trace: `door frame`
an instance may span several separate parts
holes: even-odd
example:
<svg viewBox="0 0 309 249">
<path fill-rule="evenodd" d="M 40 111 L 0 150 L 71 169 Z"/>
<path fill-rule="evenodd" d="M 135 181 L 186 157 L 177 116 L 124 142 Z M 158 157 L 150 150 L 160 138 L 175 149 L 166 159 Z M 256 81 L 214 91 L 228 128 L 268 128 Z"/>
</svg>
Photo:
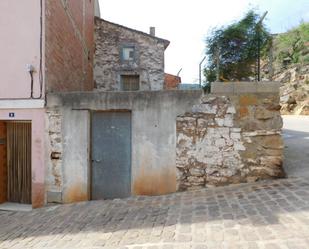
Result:
<svg viewBox="0 0 309 249">
<path fill-rule="evenodd" d="M 31 144 L 30 149 L 30 157 L 31 161 L 30 168 L 30 173 L 31 171 L 30 178 L 31 176 L 30 183 L 31 188 L 30 192 L 31 194 L 30 199 L 30 203 L 26 205 L 32 205 L 33 201 L 32 199 L 33 197 L 33 180 L 32 182 L 33 174 L 33 160 L 32 155 L 33 139 L 33 127 L 32 120 L 14 120 L 16 119 L 10 120 L 2 120 L 1 118 L 0 122 L 3 123 L 8 124 L 9 123 L 27 123 L 31 125 L 30 128 L 31 133 L 30 144 Z M 5 137 L 6 143 L 6 158 L 7 156 L 8 151 L 7 144 L 7 125 L 6 126 L 6 139 Z M 8 191 L 8 176 L 6 176 L 6 190 Z M 8 159 L 7 157 L 5 167 L 8 167 Z M 3 203 L 8 202 L 8 193 L 6 195 L 6 201 Z M 18 202 L 17 204 L 19 204 Z"/>
<path fill-rule="evenodd" d="M 90 137 L 89 142 L 90 140 L 89 149 L 89 161 L 88 166 L 89 164 L 88 173 L 89 178 L 88 176 L 89 181 L 88 186 L 88 192 L 89 200 L 93 200 L 92 197 L 92 169 L 93 171 L 92 162 L 92 156 L 93 144 L 92 140 L 93 132 L 92 126 L 93 122 L 93 117 L 95 113 L 107 113 L 120 112 L 118 113 L 125 112 L 130 113 L 131 117 L 130 132 L 130 159 L 130 195 L 131 197 L 133 192 L 132 189 L 133 183 L 132 164 L 132 157 L 133 145 L 132 141 L 133 125 L 133 114 L 132 110 L 128 109 L 110 109 L 108 110 L 91 110 L 90 113 L 90 124 L 89 128 L 90 130 L 89 135 Z"/>
<path fill-rule="evenodd" d="M 3 166 L 2 164 L 0 171 L 2 172 L 0 174 L 3 174 L 3 178 L 4 178 L 0 184 L 1 188 L 0 191 L 3 193 L 0 193 L 0 196 L 2 196 L 0 199 L 0 204 L 4 203 L 8 201 L 7 195 L 8 189 L 8 182 L 7 163 L 7 128 L 6 124 L 7 122 L 3 120 L 0 120 L 1 125 L 3 125 L 5 130 L 4 131 L 4 143 L 0 145 L 0 146 L 4 146 L 4 155 L 3 155 L 6 159 L 3 163 L 2 161 Z M 5 171 L 6 173 L 6 174 L 4 173 Z M 0 159 L 1 161 L 1 157 Z"/>
</svg>

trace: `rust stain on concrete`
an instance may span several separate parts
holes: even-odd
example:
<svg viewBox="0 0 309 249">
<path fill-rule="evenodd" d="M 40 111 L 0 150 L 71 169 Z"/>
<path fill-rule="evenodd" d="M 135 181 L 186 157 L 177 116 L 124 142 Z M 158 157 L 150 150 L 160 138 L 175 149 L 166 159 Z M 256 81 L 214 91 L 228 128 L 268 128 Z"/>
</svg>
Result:
<svg viewBox="0 0 309 249">
<path fill-rule="evenodd" d="M 160 195 L 175 192 L 176 190 L 176 170 L 173 166 L 168 168 L 156 169 L 150 169 L 144 170 L 144 168 L 140 171 L 133 183 L 133 195 Z"/>
<path fill-rule="evenodd" d="M 82 188 L 83 184 L 81 183 L 75 183 L 74 185 L 73 183 L 70 187 L 65 190 L 63 199 L 65 203 L 70 203 L 83 201 L 87 201 L 88 199 L 88 193 L 86 188 L 86 190 Z"/>
<path fill-rule="evenodd" d="M 32 207 L 34 208 L 38 208 L 44 206 L 45 202 L 45 187 L 43 183 L 32 183 Z"/>
</svg>

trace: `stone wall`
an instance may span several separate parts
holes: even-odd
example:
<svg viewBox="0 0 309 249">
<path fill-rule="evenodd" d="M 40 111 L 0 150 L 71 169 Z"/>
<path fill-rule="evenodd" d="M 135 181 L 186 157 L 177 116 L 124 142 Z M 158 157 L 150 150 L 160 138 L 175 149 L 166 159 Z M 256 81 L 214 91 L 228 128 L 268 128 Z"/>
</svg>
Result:
<svg viewBox="0 0 309 249">
<path fill-rule="evenodd" d="M 309 115 L 309 65 L 295 65 L 289 68 L 282 70 L 278 72 L 273 76 L 274 80 L 282 82 L 282 86 L 280 89 L 280 93 L 281 113 L 284 115 L 294 114 L 297 115 Z"/>
<path fill-rule="evenodd" d="M 206 95 L 201 99 L 200 104 L 193 106 L 192 110 L 177 117 L 177 146 L 176 150 L 177 182 L 177 189 L 181 190 L 212 185 L 223 185 L 232 183 L 249 182 L 269 178 L 284 177 L 284 172 L 282 166 L 282 161 L 283 143 L 280 132 L 282 125 L 282 120 L 280 114 L 279 96 L 278 92 L 275 93 L 244 93 L 236 95 L 232 93 L 225 96 L 215 95 Z"/>
<path fill-rule="evenodd" d="M 59 109 L 55 109 L 51 110 L 47 109 L 46 112 L 46 121 L 47 137 L 46 141 L 47 141 L 46 147 L 47 159 L 46 182 L 47 202 L 54 202 L 61 203 L 62 201 L 63 175 L 63 169 L 62 167 L 63 163 L 62 159 L 63 155 L 63 149 L 62 126 L 62 114 Z"/>
<path fill-rule="evenodd" d="M 114 91 L 121 90 L 121 75 L 139 75 L 140 79 L 140 90 L 158 90 L 163 89 L 164 79 L 164 52 L 169 42 L 165 40 L 152 36 L 142 32 L 119 25 L 97 18 L 95 20 L 95 42 L 94 75 L 96 88 L 106 91 Z M 134 61 L 122 61 L 121 56 L 122 46 L 133 46 L 135 49 Z"/>
</svg>

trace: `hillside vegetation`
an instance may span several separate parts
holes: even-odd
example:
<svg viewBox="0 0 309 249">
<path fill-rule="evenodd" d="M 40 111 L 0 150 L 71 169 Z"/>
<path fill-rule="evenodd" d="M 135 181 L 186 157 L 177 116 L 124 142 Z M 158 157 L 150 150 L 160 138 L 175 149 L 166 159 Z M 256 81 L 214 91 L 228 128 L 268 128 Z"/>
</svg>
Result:
<svg viewBox="0 0 309 249">
<path fill-rule="evenodd" d="M 309 23 L 302 23 L 297 27 L 285 33 L 277 35 L 274 41 L 275 61 L 277 66 L 283 66 L 290 64 L 309 64 Z"/>
<path fill-rule="evenodd" d="M 282 114 L 294 114 L 309 115 L 309 23 L 302 23 L 297 27 L 285 33 L 274 36 L 272 47 L 272 73 L 267 65 L 270 61 L 268 60 L 264 67 L 265 79 L 269 78 L 269 73 L 273 75 L 272 79 L 283 83 L 281 90 L 281 96 Z"/>
</svg>

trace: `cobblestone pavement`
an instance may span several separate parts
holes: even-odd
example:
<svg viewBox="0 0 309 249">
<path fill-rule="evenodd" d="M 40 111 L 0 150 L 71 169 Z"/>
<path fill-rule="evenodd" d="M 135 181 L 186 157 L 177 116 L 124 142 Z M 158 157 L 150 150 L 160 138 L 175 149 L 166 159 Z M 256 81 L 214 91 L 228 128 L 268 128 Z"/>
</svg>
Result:
<svg viewBox="0 0 309 249">
<path fill-rule="evenodd" d="M 267 249 L 286 248 L 292 249 L 309 248 L 309 184 L 306 179 L 294 178 L 294 179 L 271 181 L 210 189 L 206 189 L 155 197 L 141 197 L 109 201 L 95 201 L 66 205 L 52 206 L 27 212 L 6 212 L 0 211 L 0 248 L 135 248 L 159 249 L 180 248 L 191 248 L 195 249 L 210 248 L 263 248 Z"/>
</svg>

